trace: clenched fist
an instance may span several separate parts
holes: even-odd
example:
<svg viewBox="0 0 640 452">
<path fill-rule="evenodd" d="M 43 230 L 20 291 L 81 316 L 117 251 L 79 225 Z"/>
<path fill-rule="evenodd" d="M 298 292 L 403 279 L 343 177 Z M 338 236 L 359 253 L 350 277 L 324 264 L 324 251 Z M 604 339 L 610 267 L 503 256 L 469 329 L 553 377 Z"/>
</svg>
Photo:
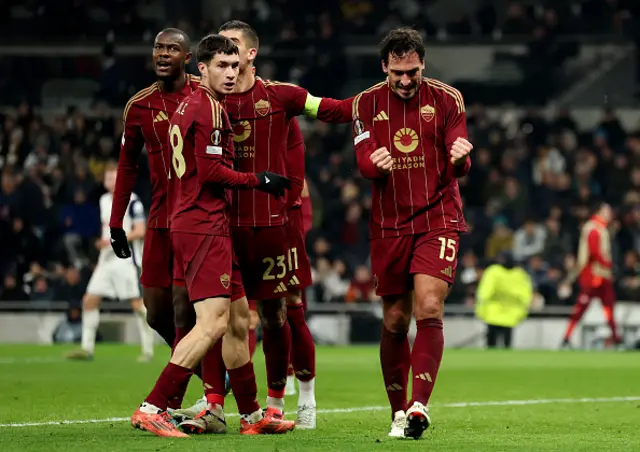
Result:
<svg viewBox="0 0 640 452">
<path fill-rule="evenodd" d="M 387 174 L 391 172 L 393 165 L 393 160 L 390 153 L 385 146 L 377 149 L 372 153 L 370 158 L 372 162 L 380 172 Z"/>
<path fill-rule="evenodd" d="M 454 141 L 451 151 L 451 163 L 454 165 L 458 165 L 463 164 L 473 148 L 473 145 L 467 140 L 463 138 L 459 137 Z"/>
</svg>

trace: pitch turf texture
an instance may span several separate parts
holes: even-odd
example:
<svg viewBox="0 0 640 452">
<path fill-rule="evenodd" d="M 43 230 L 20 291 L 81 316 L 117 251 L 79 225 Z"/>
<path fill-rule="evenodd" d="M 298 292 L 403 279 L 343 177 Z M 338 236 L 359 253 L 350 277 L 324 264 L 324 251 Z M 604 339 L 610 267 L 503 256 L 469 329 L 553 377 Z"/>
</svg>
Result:
<svg viewBox="0 0 640 452">
<path fill-rule="evenodd" d="M 447 350 L 433 398 L 431 410 L 433 424 L 420 441 L 387 438 L 390 421 L 378 363 L 378 353 L 375 347 L 318 348 L 318 427 L 317 431 L 296 431 L 283 436 L 243 437 L 238 434 L 238 417 L 228 417 L 229 433 L 223 436 L 194 436 L 189 439 L 163 439 L 132 428 L 126 420 L 149 391 L 168 355 L 168 348 L 159 348 L 152 364 L 137 364 L 138 347 L 99 345 L 94 362 L 66 362 L 61 357 L 70 347 L 48 347 L 0 345 L 0 445 L 2 451 L 169 451 L 219 450 L 224 451 L 361 451 L 414 450 L 451 451 L 639 451 L 640 387 L 640 356 L 634 353 L 596 352 L 523 352 Z M 201 394 L 198 380 L 194 378 L 185 401 L 191 403 Z M 259 349 L 255 364 L 260 383 L 264 382 L 264 361 Z M 287 397 L 288 417 L 294 417 L 297 397 Z M 235 403 L 230 395 L 227 400 L 227 413 L 235 413 Z M 260 399 L 264 400 L 266 393 L 261 383 Z"/>
</svg>

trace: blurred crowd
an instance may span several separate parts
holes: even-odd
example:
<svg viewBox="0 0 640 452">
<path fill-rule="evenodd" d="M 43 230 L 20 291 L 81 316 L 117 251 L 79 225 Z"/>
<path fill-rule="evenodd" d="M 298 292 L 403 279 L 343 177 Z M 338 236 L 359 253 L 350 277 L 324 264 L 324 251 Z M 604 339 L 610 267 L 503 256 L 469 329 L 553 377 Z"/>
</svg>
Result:
<svg viewBox="0 0 640 452">
<path fill-rule="evenodd" d="M 470 174 L 459 182 L 470 232 L 461 238 L 457 281 L 450 301 L 473 304 L 474 290 L 484 268 L 507 250 L 529 271 L 539 296 L 548 304 L 568 303 L 572 300 L 558 296 L 557 286 L 574 266 L 580 227 L 590 214 L 595 201 L 602 199 L 615 205 L 616 219 L 612 226 L 618 298 L 640 300 L 640 131 L 625 131 L 613 111 L 604 111 L 600 124 L 593 130 L 579 130 L 569 111 L 561 109 L 552 120 L 546 120 L 534 109 L 521 116 L 506 108 L 498 118 L 490 118 L 481 104 L 468 107 L 469 134 L 475 148 Z M 100 229 L 97 201 L 103 192 L 102 179 L 106 162 L 117 157 L 121 124 L 99 103 L 88 117 L 73 109 L 47 125 L 23 103 L 15 116 L 3 116 L 0 137 L 0 274 L 2 278 L 1 300 L 67 300 L 78 302 L 97 253 L 96 242 Z M 374 285 L 368 262 L 367 218 L 371 202 L 370 184 L 358 175 L 348 125 L 337 127 L 305 120 L 301 121 L 306 142 L 307 174 L 314 205 L 314 227 L 308 236 L 308 251 L 313 262 L 315 283 L 309 294 L 318 301 L 374 301 Z M 149 205 L 148 166 L 143 154 L 136 192 Z"/>
<path fill-rule="evenodd" d="M 117 55 L 117 48 L 109 42 L 101 57 L 3 58 L 0 67 L 0 91 L 4 102 L 17 105 L 16 113 L 0 117 L 0 300 L 41 300 L 62 299 L 78 303 L 97 254 L 95 242 L 100 230 L 97 202 L 104 189 L 101 184 L 105 162 L 118 157 L 121 120 L 113 114 L 135 92 L 153 81 L 147 58 Z M 413 24 L 428 37 L 443 39 L 449 36 L 502 38 L 524 36 L 530 38 L 528 75 L 536 86 L 573 51 L 559 36 L 575 33 L 622 34 L 632 28 L 639 40 L 638 2 L 619 0 L 513 2 L 481 1 L 477 10 L 459 15 L 446 24 L 434 25 L 426 11 L 442 0 L 332 0 L 300 5 L 292 0 L 251 0 L 231 2 L 203 20 L 208 0 L 185 2 L 158 0 L 62 0 L 53 4 L 37 0 L 0 0 L 0 6 L 9 13 L 0 17 L 0 35 L 9 39 L 35 29 L 52 42 L 77 37 L 150 43 L 158 29 L 170 25 L 185 29 L 195 39 L 229 18 L 244 19 L 256 27 L 263 41 L 272 45 L 272 55 L 258 59 L 258 72 L 262 77 L 299 83 L 317 95 L 342 97 L 346 79 L 345 41 L 369 37 L 375 42 L 380 34 L 401 24 Z M 640 131 L 624 130 L 614 111 L 604 111 L 600 124 L 592 130 L 579 130 L 569 111 L 561 109 L 551 121 L 532 109 L 522 116 L 506 108 L 499 117 L 489 117 L 482 105 L 468 105 L 469 133 L 475 148 L 471 173 L 460 182 L 470 232 L 462 237 L 456 285 L 449 301 L 470 304 L 483 268 L 507 250 L 512 252 L 532 276 L 539 298 L 550 304 L 569 304 L 572 298 L 557 293 L 557 285 L 574 266 L 579 229 L 596 199 L 612 202 L 617 214 L 613 229 L 618 298 L 640 300 Z M 302 120 L 307 150 L 307 172 L 314 205 L 315 225 L 308 238 L 308 251 L 313 260 L 315 283 L 308 294 L 319 301 L 374 302 L 373 280 L 368 263 L 367 219 L 371 201 L 369 184 L 357 175 L 349 126 L 336 127 Z M 54 77 L 64 79 L 76 77 L 96 80 L 100 85 L 89 114 L 69 106 L 65 114 L 42 119 L 32 108 L 40 104 L 42 83 Z M 146 157 L 142 158 L 136 192 L 147 205 L 150 199 Z"/>
</svg>

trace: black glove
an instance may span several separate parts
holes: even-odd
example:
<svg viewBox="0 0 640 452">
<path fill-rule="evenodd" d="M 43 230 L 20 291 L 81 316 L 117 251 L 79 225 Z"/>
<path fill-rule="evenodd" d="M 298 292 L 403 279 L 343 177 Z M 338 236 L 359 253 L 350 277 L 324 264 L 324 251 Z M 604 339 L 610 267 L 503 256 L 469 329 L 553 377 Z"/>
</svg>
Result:
<svg viewBox="0 0 640 452">
<path fill-rule="evenodd" d="M 255 188 L 278 197 L 283 197 L 285 193 L 285 189 L 291 189 L 291 181 L 285 177 L 275 173 L 267 172 L 257 173 L 256 175 L 259 181 L 259 185 Z"/>
<path fill-rule="evenodd" d="M 124 259 L 131 257 L 131 252 L 125 231 L 121 228 L 114 228 L 110 228 L 111 242 L 111 246 L 117 257 Z"/>
</svg>

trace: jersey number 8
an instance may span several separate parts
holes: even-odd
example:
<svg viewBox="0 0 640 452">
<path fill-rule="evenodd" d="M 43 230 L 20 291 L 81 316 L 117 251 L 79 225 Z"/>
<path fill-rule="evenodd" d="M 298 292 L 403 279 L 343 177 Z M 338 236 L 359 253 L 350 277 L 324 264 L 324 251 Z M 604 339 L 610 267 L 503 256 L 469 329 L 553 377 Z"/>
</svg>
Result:
<svg viewBox="0 0 640 452">
<path fill-rule="evenodd" d="M 172 125 L 170 132 L 170 142 L 172 149 L 172 162 L 174 170 L 178 178 L 182 178 L 182 177 L 186 171 L 186 163 L 183 154 L 183 140 L 182 135 L 180 129 L 177 125 Z"/>
</svg>

